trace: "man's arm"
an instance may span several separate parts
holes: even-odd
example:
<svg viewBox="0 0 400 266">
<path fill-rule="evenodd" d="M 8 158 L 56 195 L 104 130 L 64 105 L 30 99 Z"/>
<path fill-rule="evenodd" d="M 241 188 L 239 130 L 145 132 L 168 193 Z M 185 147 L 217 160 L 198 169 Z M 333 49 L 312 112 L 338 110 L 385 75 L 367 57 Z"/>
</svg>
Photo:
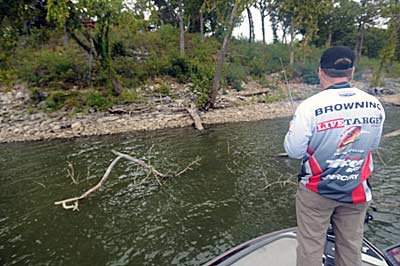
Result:
<svg viewBox="0 0 400 266">
<path fill-rule="evenodd" d="M 386 111 L 382 110 L 382 115 L 381 120 L 382 118 L 379 130 L 372 144 L 370 149 L 372 150 L 376 150 L 378 148 L 381 138 L 383 129 L 383 125 L 385 120 L 385 112 Z"/>
<path fill-rule="evenodd" d="M 284 147 L 289 156 L 289 157 L 299 159 L 303 158 L 306 154 L 309 143 L 312 133 L 312 115 L 309 110 L 305 109 L 305 104 L 301 104 L 297 109 L 295 114 L 291 122 L 290 121 L 290 126 L 288 131 L 285 137 Z"/>
</svg>

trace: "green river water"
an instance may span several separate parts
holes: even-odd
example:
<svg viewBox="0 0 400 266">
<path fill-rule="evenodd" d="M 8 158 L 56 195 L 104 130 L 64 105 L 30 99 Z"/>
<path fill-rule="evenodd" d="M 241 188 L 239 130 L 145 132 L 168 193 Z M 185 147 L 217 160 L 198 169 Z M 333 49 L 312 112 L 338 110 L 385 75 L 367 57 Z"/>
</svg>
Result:
<svg viewBox="0 0 400 266">
<path fill-rule="evenodd" d="M 190 128 L 67 140 L 58 140 L 28 143 L 0 144 L 0 265 L 199 265 L 242 242 L 263 234 L 295 225 L 294 195 L 296 190 L 294 185 L 276 186 L 264 190 L 266 183 L 296 175 L 299 168 L 299 161 L 273 158 L 273 154 L 283 151 L 282 142 L 290 118 L 216 126 L 201 133 Z M 370 180 L 374 190 L 374 205 L 379 210 L 373 214 L 375 219 L 369 226 L 366 236 L 381 248 L 400 241 L 400 137 L 383 139 L 380 152 L 386 165 L 375 156 L 375 172 Z M 191 162 L 199 155 L 202 159 L 199 166 L 181 176 L 169 181 L 161 188 L 155 183 L 135 184 L 147 174 L 128 161 L 120 161 L 103 187 L 81 203 L 79 212 L 67 211 L 58 206 L 52 205 L 54 201 L 79 195 L 98 181 L 113 158 L 112 149 L 126 153 L 145 160 L 162 172 L 175 171 Z M 400 128 L 400 109 L 388 108 L 385 132 Z M 68 161 L 74 165 L 75 174 L 79 177 L 79 184 L 74 186 L 67 174 Z"/>
</svg>

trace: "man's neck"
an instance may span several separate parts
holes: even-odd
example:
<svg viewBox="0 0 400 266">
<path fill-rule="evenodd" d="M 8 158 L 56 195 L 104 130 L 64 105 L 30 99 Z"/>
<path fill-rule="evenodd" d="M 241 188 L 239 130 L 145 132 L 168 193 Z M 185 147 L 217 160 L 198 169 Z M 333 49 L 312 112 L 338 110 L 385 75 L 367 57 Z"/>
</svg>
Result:
<svg viewBox="0 0 400 266">
<path fill-rule="evenodd" d="M 328 80 L 321 81 L 321 85 L 323 89 L 324 90 L 328 88 L 335 87 L 336 84 L 344 84 L 349 83 L 349 79 L 345 77 L 341 78 L 336 78 Z"/>
</svg>

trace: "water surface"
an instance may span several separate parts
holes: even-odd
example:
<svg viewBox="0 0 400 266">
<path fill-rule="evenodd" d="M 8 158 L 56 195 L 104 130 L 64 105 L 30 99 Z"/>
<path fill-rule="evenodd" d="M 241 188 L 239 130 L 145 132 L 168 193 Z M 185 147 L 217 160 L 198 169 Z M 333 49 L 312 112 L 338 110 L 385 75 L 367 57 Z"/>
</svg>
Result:
<svg viewBox="0 0 400 266">
<path fill-rule="evenodd" d="M 296 160 L 272 158 L 273 154 L 283 151 L 282 142 L 290 118 L 264 121 L 216 126 L 201 133 L 190 128 L 89 138 L 0 145 L 0 265 L 199 265 L 242 242 L 263 234 L 295 225 L 294 195 L 295 185 L 276 186 L 264 190 L 266 183 L 290 178 L 294 181 L 300 164 Z M 398 196 L 400 192 L 400 169 L 399 160 L 400 136 L 383 140 L 380 152 L 383 160 L 375 159 L 375 174 L 370 178 L 374 191 L 374 204 L 379 210 L 374 214 L 375 220 L 369 227 L 366 236 L 381 248 L 400 241 L 400 209 Z M 145 160 L 162 172 L 175 171 L 183 168 L 198 156 L 202 158 L 200 165 L 181 176 L 170 180 L 161 188 L 154 182 L 138 183 L 147 175 L 144 171 L 131 163 L 123 160 L 118 164 L 103 187 L 81 203 L 79 212 L 64 211 L 61 207 L 53 205 L 54 201 L 79 195 L 99 180 L 114 156 L 110 151 L 114 149 Z M 391 108 L 387 112 L 386 133 L 400 126 L 400 110 Z M 75 174 L 79 179 L 79 185 L 73 184 L 67 174 L 68 162 L 73 165 Z"/>
</svg>

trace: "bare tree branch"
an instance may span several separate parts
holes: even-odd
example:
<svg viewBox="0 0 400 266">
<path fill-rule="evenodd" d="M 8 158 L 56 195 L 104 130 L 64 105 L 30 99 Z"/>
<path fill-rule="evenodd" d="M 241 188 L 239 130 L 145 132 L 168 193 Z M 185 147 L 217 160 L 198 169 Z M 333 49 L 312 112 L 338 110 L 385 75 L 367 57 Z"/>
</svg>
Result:
<svg viewBox="0 0 400 266">
<path fill-rule="evenodd" d="M 79 211 L 79 201 L 87 197 L 92 193 L 99 189 L 103 184 L 109 176 L 112 170 L 119 160 L 123 158 L 129 161 L 133 162 L 148 171 L 148 175 L 138 184 L 140 185 L 144 183 L 152 174 L 157 183 L 162 187 L 162 180 L 166 179 L 170 177 L 177 177 L 181 175 L 187 171 L 192 169 L 191 167 L 198 164 L 201 158 L 198 157 L 185 168 L 182 170 L 171 176 L 162 173 L 158 171 L 153 167 L 149 165 L 142 160 L 138 159 L 126 154 L 118 152 L 113 150 L 112 153 L 118 156 L 111 162 L 101 180 L 94 186 L 85 192 L 80 196 L 66 199 L 59 201 L 54 202 L 55 205 L 62 205 L 63 208 L 67 210 Z M 134 181 L 136 185 L 136 178 Z M 74 174 L 70 174 L 70 178 L 71 176 Z"/>
<path fill-rule="evenodd" d="M 282 187 L 288 185 L 292 185 L 296 186 L 298 185 L 297 183 L 292 181 L 293 176 L 290 176 L 288 179 L 284 180 L 279 179 L 279 180 L 269 183 L 266 181 L 266 187 L 265 185 L 264 190 L 266 190 L 273 186 L 278 185 L 280 185 Z"/>
</svg>

